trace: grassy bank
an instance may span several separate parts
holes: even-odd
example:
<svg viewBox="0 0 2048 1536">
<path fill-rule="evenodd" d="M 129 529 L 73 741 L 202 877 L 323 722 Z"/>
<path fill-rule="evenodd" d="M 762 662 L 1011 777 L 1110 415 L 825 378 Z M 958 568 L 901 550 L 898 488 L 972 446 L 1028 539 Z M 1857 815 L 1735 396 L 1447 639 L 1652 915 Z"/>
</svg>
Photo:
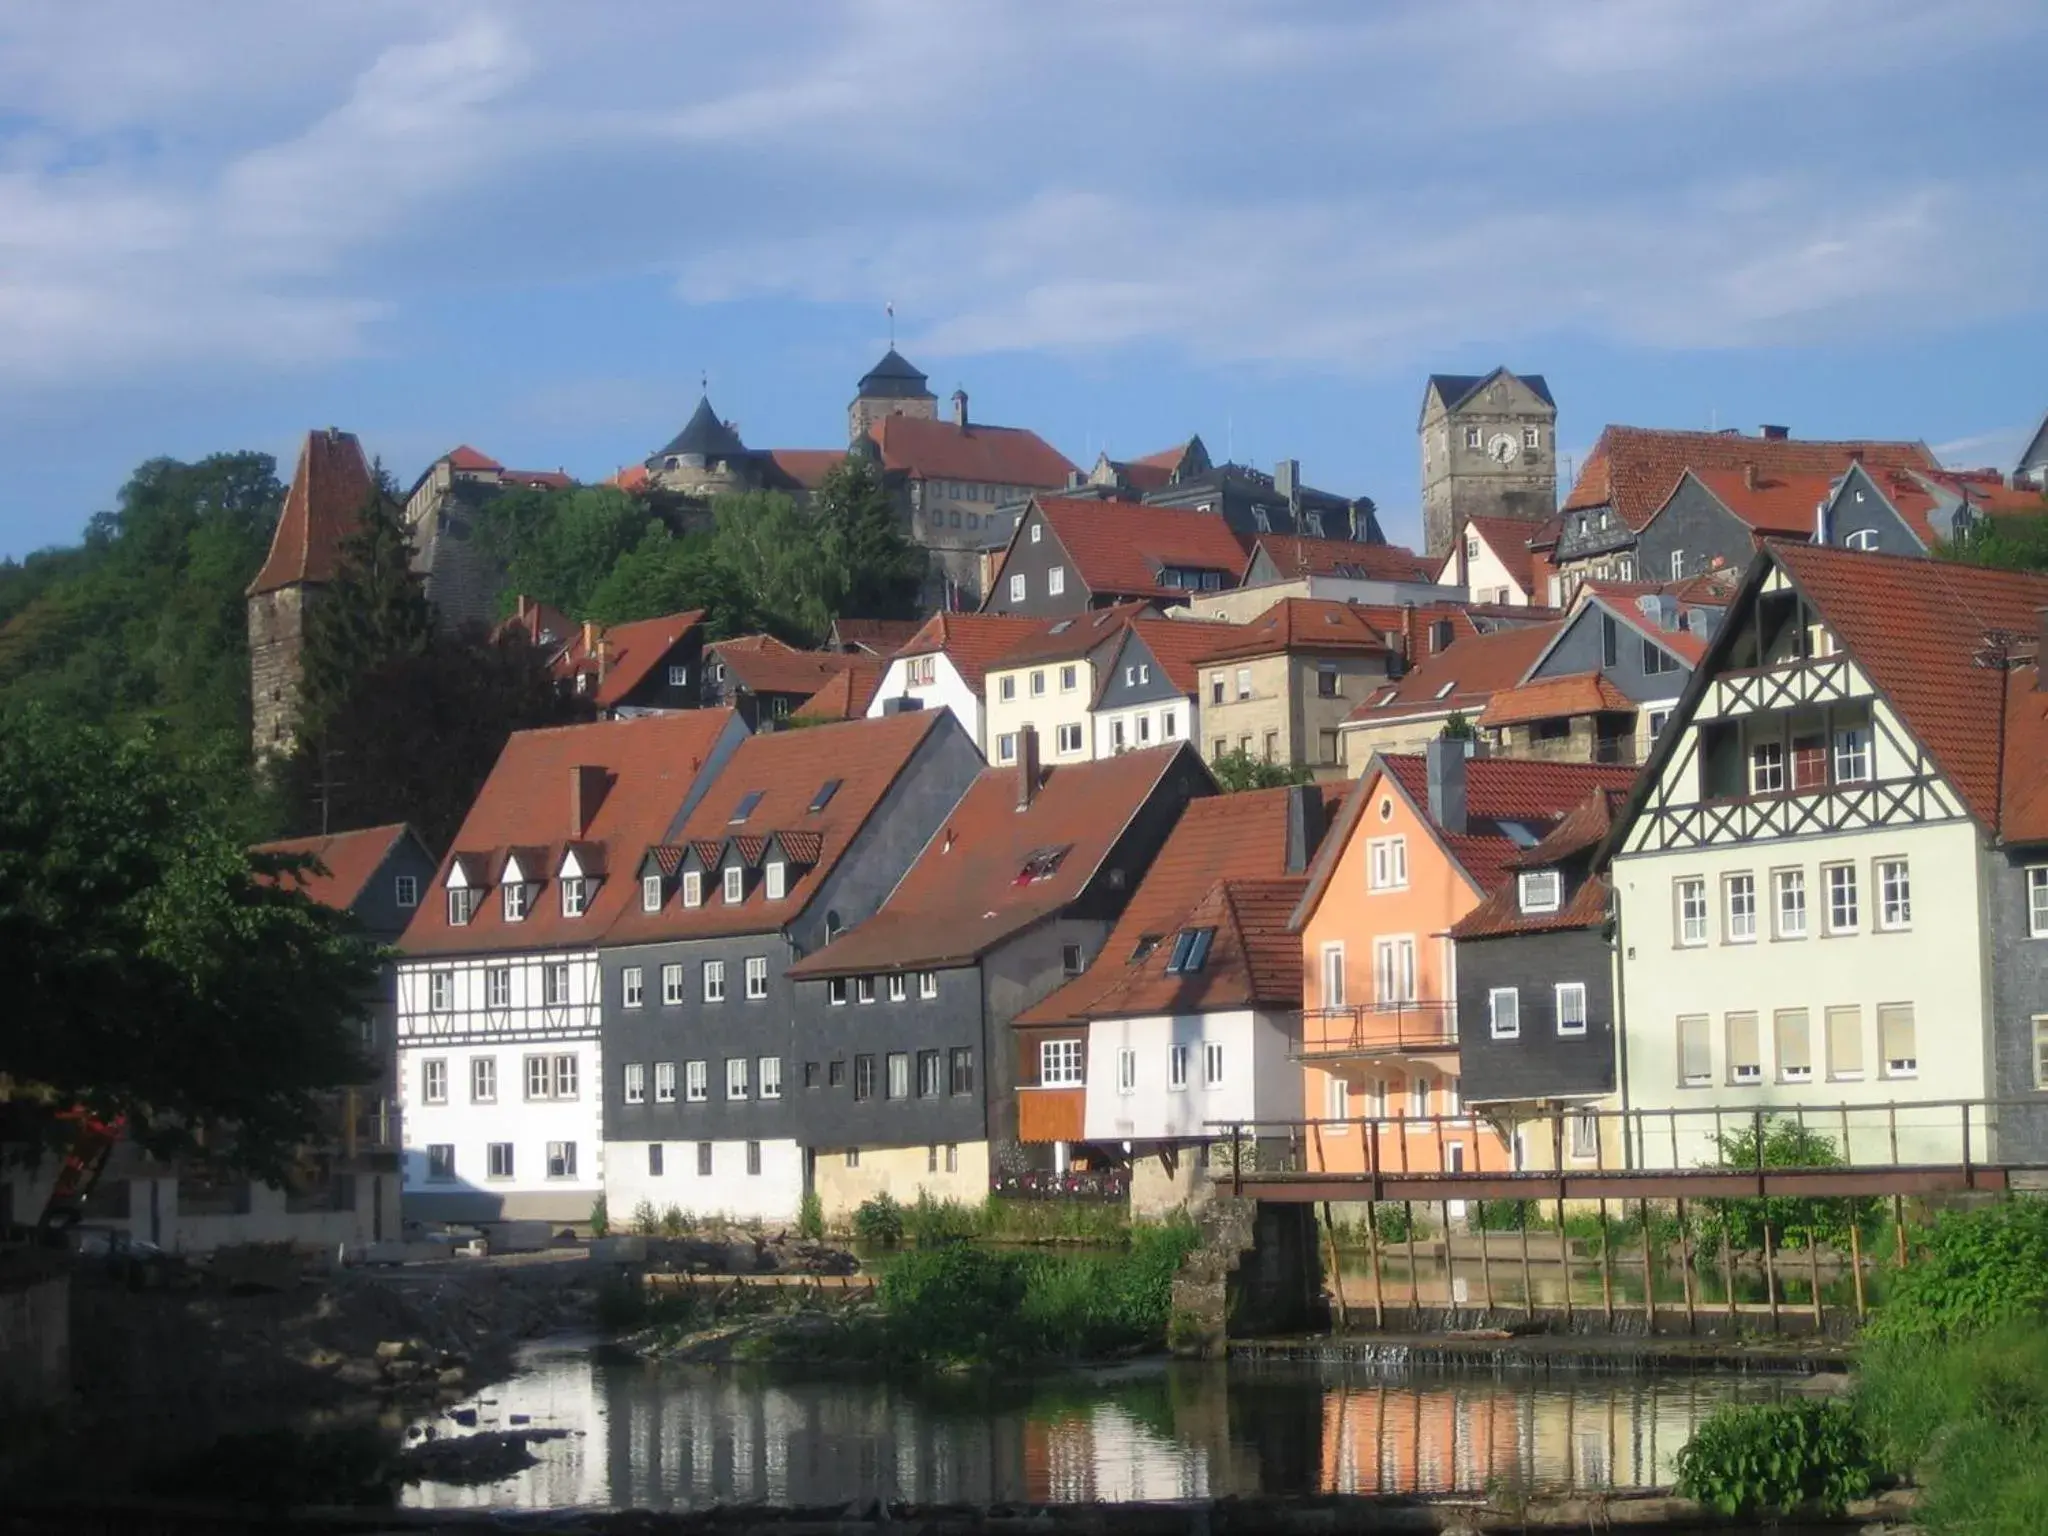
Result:
<svg viewBox="0 0 2048 1536">
<path fill-rule="evenodd" d="M 1121 1246 L 1132 1239 L 1133 1227 L 1126 1203 L 1107 1201 L 1011 1199 L 992 1195 L 979 1204 L 935 1200 L 923 1193 L 914 1203 L 900 1203 L 885 1195 L 867 1201 L 855 1211 L 843 1234 L 863 1243 L 891 1246 L 907 1243 L 923 1247 L 962 1241 L 1035 1245 Z"/>
</svg>

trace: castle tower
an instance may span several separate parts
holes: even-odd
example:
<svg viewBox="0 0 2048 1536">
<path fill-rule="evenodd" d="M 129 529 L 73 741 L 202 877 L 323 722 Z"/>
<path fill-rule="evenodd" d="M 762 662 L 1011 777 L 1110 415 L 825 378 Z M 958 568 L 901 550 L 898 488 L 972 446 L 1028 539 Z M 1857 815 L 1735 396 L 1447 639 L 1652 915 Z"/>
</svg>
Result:
<svg viewBox="0 0 2048 1536">
<path fill-rule="evenodd" d="M 307 434 L 267 558 L 247 592 L 249 649 L 251 660 L 252 744 L 257 761 L 291 752 L 296 727 L 307 614 L 337 570 L 342 547 L 372 492 L 372 474 L 357 437 L 330 427 Z"/>
<path fill-rule="evenodd" d="M 1427 555 L 1444 556 L 1465 519 L 1472 517 L 1511 518 L 1537 525 L 1554 514 L 1557 500 L 1556 407 L 1542 375 L 1517 376 L 1500 367 L 1486 376 L 1430 375 L 1419 421 L 1423 531 Z"/>
<path fill-rule="evenodd" d="M 859 382 L 857 395 L 849 406 L 849 443 L 860 440 L 874 423 L 889 415 L 904 415 L 936 420 L 937 397 L 927 388 L 927 378 L 892 347 Z M 958 409 L 964 414 L 964 396 Z"/>
</svg>

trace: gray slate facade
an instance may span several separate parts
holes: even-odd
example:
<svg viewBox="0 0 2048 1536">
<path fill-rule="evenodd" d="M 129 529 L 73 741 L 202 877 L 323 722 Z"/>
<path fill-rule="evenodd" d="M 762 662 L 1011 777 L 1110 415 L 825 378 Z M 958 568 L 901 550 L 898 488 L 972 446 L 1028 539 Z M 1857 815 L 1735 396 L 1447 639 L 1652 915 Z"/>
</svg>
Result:
<svg viewBox="0 0 2048 1536">
<path fill-rule="evenodd" d="M 1566 929 L 1457 941 L 1455 948 L 1463 1098 L 1470 1102 L 1570 1099 L 1612 1093 L 1616 1086 L 1616 1033 L 1611 951 L 1601 930 Z M 1560 1035 L 1557 1028 L 1556 986 L 1576 982 L 1586 987 L 1586 1028 L 1583 1035 Z M 1490 1027 L 1491 991 L 1508 987 L 1518 991 L 1519 1036 L 1511 1040 L 1494 1040 Z"/>
</svg>

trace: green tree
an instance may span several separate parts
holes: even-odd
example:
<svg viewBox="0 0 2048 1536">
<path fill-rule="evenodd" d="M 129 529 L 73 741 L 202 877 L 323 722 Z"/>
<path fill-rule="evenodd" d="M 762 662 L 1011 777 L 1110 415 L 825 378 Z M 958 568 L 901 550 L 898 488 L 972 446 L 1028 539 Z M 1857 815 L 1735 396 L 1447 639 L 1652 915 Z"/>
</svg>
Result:
<svg viewBox="0 0 2048 1536">
<path fill-rule="evenodd" d="M 918 613 L 918 597 L 928 569 L 928 555 L 908 538 L 874 456 L 851 454 L 825 476 L 813 500 L 812 511 L 818 526 L 818 545 L 828 573 L 837 578 L 831 602 L 834 615 L 906 620 Z"/>
<path fill-rule="evenodd" d="M 307 611 L 301 690 L 302 734 L 316 740 L 324 734 L 328 717 L 343 708 L 364 679 L 398 658 L 422 655 L 434 639 L 436 617 L 420 576 L 412 569 L 410 539 L 398 513 L 395 489 L 379 465 L 373 473 L 371 494 L 358 513 L 357 527 L 342 544 L 335 577 Z"/>
<path fill-rule="evenodd" d="M 1209 765 L 1212 775 L 1224 793 L 1232 793 L 1313 782 L 1312 772 L 1304 765 L 1266 762 L 1240 747 L 1215 759 Z"/>
<path fill-rule="evenodd" d="M 615 487 L 603 486 L 544 491 L 531 489 L 512 490 L 488 502 L 478 515 L 479 537 L 485 550 L 505 568 L 507 584 L 500 607 L 507 612 L 515 594 L 525 594 L 579 619 L 587 616 L 591 595 L 625 555 L 636 549 L 655 520 L 643 504 Z"/>
<path fill-rule="evenodd" d="M 806 645 L 818 643 L 829 629 L 841 580 L 822 545 L 811 516 L 779 492 L 751 492 L 714 499 L 713 554 L 735 582 L 764 628 L 793 643 Z"/>
<path fill-rule="evenodd" d="M 1476 739 L 1477 732 L 1471 721 L 1461 712 L 1454 710 L 1446 720 L 1439 734 L 1444 739 L 1471 741 Z"/>
<path fill-rule="evenodd" d="M 607 576 L 591 591 L 586 616 L 606 626 L 695 609 L 704 610 L 707 634 L 714 639 L 752 632 L 761 627 L 749 594 L 719 557 L 708 535 L 673 536 L 663 525 L 651 525 L 635 548 L 621 557 Z"/>
<path fill-rule="evenodd" d="M 1723 1243 L 1740 1250 L 1762 1250 L 1765 1227 L 1770 1226 L 1774 1244 L 1803 1246 L 1816 1243 L 1846 1248 L 1850 1226 L 1867 1224 L 1878 1212 L 1874 1197 L 1827 1198 L 1775 1196 L 1764 1198 L 1699 1201 L 1694 1210 L 1703 1256 L 1710 1257 Z M 1802 1125 L 1796 1119 L 1765 1115 L 1750 1127 L 1717 1136 L 1718 1166 L 1737 1169 L 1772 1168 L 1830 1168 L 1842 1166 L 1842 1154 L 1832 1137 Z"/>
<path fill-rule="evenodd" d="M 377 952 L 342 915 L 273 880 L 286 861 L 252 857 L 243 838 L 236 780 L 215 755 L 189 756 L 173 748 L 161 725 L 125 733 L 64 721 L 40 706 L 0 712 L 0 990 L 8 999 L 8 1028 L 0 1033 L 0 1073 L 10 1081 L 11 1140 L 60 1137 L 58 1113 L 76 1105 L 102 1117 L 124 1115 L 137 1138 L 161 1155 L 207 1150 L 251 1172 L 277 1177 L 314 1128 L 321 1091 L 366 1075 L 353 1035 L 361 999 L 376 979 Z"/>
<path fill-rule="evenodd" d="M 2041 515 L 2006 515 L 1982 518 L 1960 538 L 1939 543 L 1934 551 L 1939 558 L 1982 566 L 2025 571 L 2048 571 L 2048 498 L 2044 498 Z"/>
</svg>

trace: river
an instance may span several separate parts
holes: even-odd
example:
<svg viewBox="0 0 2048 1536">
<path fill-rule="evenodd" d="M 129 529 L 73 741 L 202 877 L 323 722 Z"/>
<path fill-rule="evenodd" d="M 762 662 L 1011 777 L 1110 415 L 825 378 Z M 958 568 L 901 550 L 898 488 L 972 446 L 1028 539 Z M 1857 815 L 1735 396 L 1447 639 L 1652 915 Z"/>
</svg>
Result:
<svg viewBox="0 0 2048 1536">
<path fill-rule="evenodd" d="M 514 1414 L 572 1435 L 535 1446 L 540 1465 L 491 1487 L 412 1486 L 404 1502 L 422 1508 L 697 1508 L 728 1501 L 824 1506 L 871 1499 L 968 1502 L 1173 1500 L 1257 1493 L 1482 1492 L 1490 1487 L 1618 1489 L 1670 1483 L 1674 1458 L 1698 1421 L 1723 1403 L 1778 1395 L 1783 1380 L 1721 1375 L 1498 1375 L 1323 1364 L 1190 1365 L 1160 1361 L 1004 1383 L 952 1380 L 911 1384 L 847 1377 L 792 1379 L 739 1369 L 612 1360 L 585 1344 L 552 1344 L 531 1351 L 518 1375 L 477 1397 L 478 1429 L 507 1426 Z M 444 1416 L 431 1421 L 439 1434 L 462 1433 Z"/>
</svg>

